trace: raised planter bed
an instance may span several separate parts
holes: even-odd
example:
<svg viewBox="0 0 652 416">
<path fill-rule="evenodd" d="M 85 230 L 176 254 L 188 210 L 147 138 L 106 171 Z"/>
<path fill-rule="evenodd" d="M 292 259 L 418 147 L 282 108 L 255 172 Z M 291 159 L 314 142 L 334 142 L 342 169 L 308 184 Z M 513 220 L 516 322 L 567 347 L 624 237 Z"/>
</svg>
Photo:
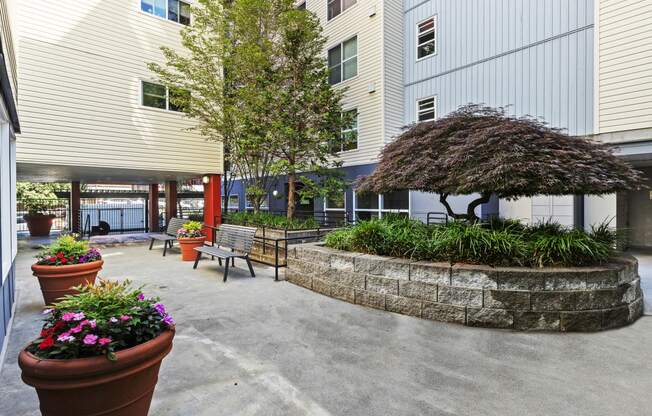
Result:
<svg viewBox="0 0 652 416">
<path fill-rule="evenodd" d="M 609 264 L 597 267 L 557 268 L 496 268 L 480 265 L 416 262 L 405 259 L 376 256 L 330 249 L 318 242 L 292 247 L 288 255 L 287 280 L 293 283 L 323 294 L 349 302 L 384 310 L 439 321 L 457 323 L 469 326 L 529 330 L 564 331 L 597 331 L 624 326 L 635 321 L 643 312 L 643 296 L 640 286 L 637 260 L 630 256 L 617 257 Z"/>
</svg>

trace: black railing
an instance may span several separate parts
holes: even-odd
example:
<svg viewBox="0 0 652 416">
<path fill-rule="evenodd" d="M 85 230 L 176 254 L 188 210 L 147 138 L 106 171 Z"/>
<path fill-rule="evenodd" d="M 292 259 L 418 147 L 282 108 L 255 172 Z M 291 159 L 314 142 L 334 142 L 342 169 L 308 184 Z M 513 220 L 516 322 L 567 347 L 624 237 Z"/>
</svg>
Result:
<svg viewBox="0 0 652 416">
<path fill-rule="evenodd" d="M 239 213 L 230 212 L 223 215 L 220 222 L 231 223 L 237 225 L 247 225 L 279 229 L 295 230 L 303 230 L 325 228 L 338 228 L 348 225 L 352 223 L 351 219 L 348 213 L 344 211 L 295 211 L 293 219 L 305 222 L 306 227 L 301 227 L 302 224 L 297 224 L 299 228 L 292 226 L 283 227 L 279 226 L 274 227 L 268 223 L 263 222 L 259 222 L 254 218 L 241 217 Z M 287 211 L 261 211 L 261 213 L 282 217 L 287 216 Z M 314 221 L 314 226 L 311 226 L 309 219 Z M 240 218 L 247 218 L 246 221 L 241 221 Z"/>
<path fill-rule="evenodd" d="M 147 203 L 143 200 L 131 201 L 124 203 L 84 203 L 82 199 L 80 211 L 80 217 L 84 235 L 88 232 L 93 235 L 98 234 L 134 232 L 145 232 L 147 229 Z"/>
<path fill-rule="evenodd" d="M 447 213 L 441 212 L 429 212 L 427 214 L 426 223 L 427 225 L 442 224 L 448 224 L 449 220 L 449 217 Z"/>
</svg>

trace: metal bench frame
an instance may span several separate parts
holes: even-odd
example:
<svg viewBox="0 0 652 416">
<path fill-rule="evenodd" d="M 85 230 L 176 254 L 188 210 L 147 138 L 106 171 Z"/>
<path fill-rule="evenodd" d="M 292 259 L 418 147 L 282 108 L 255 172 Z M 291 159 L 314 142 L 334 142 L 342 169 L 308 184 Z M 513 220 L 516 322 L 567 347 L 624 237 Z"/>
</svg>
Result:
<svg viewBox="0 0 652 416">
<path fill-rule="evenodd" d="M 166 252 L 169 244 L 170 249 L 173 247 L 173 242 L 177 240 L 177 233 L 179 229 L 183 227 L 189 220 L 174 217 L 169 220 L 165 233 L 154 233 L 148 234 L 151 240 L 149 246 L 149 250 L 152 250 L 153 246 L 155 240 L 163 241 L 164 245 L 163 256 L 166 256 Z"/>
<path fill-rule="evenodd" d="M 253 266 L 249 257 L 253 244 L 256 231 L 256 228 L 226 224 L 222 224 L 219 228 L 213 246 L 206 246 L 198 247 L 194 249 L 197 253 L 193 268 L 196 269 L 203 253 L 218 258 L 218 262 L 221 267 L 223 258 L 225 261 L 223 282 L 227 281 L 230 259 L 233 266 L 235 265 L 234 258 L 240 258 L 245 260 L 252 277 L 255 277 Z M 228 251 L 219 247 L 226 247 L 232 251 Z"/>
</svg>

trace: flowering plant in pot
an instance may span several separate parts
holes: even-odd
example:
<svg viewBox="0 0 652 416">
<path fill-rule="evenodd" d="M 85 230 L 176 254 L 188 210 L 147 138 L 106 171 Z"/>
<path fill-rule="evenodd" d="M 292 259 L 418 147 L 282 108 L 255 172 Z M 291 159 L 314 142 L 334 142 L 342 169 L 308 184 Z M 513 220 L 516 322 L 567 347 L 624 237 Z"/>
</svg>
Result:
<svg viewBox="0 0 652 416">
<path fill-rule="evenodd" d="M 102 267 L 103 261 L 99 250 L 89 247 L 87 242 L 77 240 L 75 235 L 65 235 L 60 237 L 37 256 L 37 262 L 31 266 L 34 275 L 38 277 L 45 304 L 50 305 L 63 296 L 76 293 L 74 287 L 84 284 L 93 284 L 99 271 Z"/>
<path fill-rule="evenodd" d="M 206 237 L 203 233 L 203 226 L 201 222 L 197 221 L 188 221 L 177 231 L 177 237 L 181 250 L 183 261 L 191 261 L 195 260 L 196 254 L 193 249 L 203 245 Z"/>
<path fill-rule="evenodd" d="M 27 214 L 22 215 L 24 220 L 25 220 L 31 236 L 48 236 L 50 233 L 55 215 L 46 213 L 48 209 L 51 209 L 52 201 L 32 198 L 27 198 L 22 200 L 23 208 L 27 210 Z"/>
<path fill-rule="evenodd" d="M 140 289 L 133 289 L 128 281 L 122 282 L 101 281 L 98 286 L 77 286 L 78 294 L 68 296 L 45 311 L 45 323 L 38 338 L 31 342 L 19 355 L 19 365 L 22 371 L 22 378 L 25 383 L 36 388 L 42 415 L 74 415 L 147 416 L 162 359 L 171 351 L 175 328 L 173 320 L 158 299 L 145 297 Z"/>
</svg>

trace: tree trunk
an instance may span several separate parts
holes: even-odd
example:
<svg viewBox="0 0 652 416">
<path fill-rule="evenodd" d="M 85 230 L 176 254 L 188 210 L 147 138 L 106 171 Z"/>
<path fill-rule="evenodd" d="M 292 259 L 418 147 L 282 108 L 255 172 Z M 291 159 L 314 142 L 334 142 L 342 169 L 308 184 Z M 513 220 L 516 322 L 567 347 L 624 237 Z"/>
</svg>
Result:
<svg viewBox="0 0 652 416">
<path fill-rule="evenodd" d="M 288 176 L 288 184 L 287 207 L 287 219 L 292 220 L 295 212 L 296 202 L 296 196 L 295 198 L 296 190 L 296 174 L 291 172 Z"/>
<path fill-rule="evenodd" d="M 482 193 L 480 198 L 475 199 L 468 205 L 466 214 L 458 214 L 453 211 L 452 208 L 448 202 L 447 199 L 449 195 L 448 193 L 440 194 L 440 201 L 446 209 L 448 215 L 453 218 L 457 220 L 464 220 L 473 223 L 477 223 L 480 219 L 475 213 L 475 208 L 480 205 L 489 202 L 491 195 L 490 193 Z"/>
</svg>

